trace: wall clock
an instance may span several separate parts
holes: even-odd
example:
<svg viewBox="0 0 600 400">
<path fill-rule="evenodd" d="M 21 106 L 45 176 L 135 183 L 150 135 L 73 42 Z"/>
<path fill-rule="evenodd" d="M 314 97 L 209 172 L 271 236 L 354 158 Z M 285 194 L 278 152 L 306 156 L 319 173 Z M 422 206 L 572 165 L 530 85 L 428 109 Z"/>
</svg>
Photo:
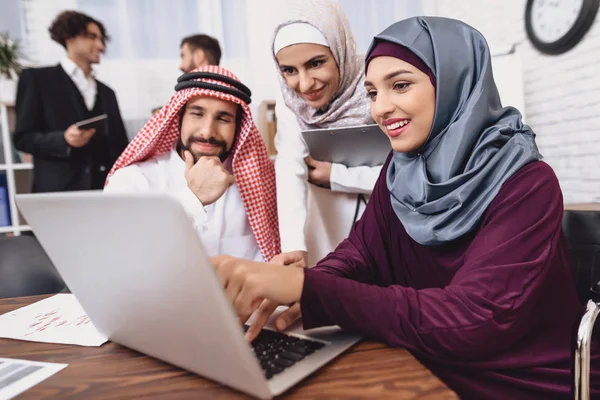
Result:
<svg viewBox="0 0 600 400">
<path fill-rule="evenodd" d="M 593 24 L 600 4 L 600 0 L 527 0 L 525 16 L 525 26 L 528 37 L 534 47 L 546 54 L 561 54 L 573 48 L 583 37 Z"/>
</svg>

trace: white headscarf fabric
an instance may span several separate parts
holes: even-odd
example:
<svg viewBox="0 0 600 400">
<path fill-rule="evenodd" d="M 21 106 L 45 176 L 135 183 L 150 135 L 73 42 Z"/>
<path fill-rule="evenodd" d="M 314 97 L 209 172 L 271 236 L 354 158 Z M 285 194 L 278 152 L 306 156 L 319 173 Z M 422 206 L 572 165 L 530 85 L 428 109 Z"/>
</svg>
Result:
<svg viewBox="0 0 600 400">
<path fill-rule="evenodd" d="M 282 49 L 289 46 L 302 43 L 308 43 L 321 45 L 327 47 L 329 47 L 327 40 L 321 32 L 310 24 L 301 22 L 293 23 L 284 26 L 278 31 L 273 44 L 274 54 L 276 54 Z"/>
</svg>

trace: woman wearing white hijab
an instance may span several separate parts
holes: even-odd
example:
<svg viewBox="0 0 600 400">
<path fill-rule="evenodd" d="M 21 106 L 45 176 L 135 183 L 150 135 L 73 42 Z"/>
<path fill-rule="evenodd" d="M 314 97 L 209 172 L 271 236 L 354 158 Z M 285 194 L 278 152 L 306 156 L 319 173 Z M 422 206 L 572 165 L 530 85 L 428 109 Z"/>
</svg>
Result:
<svg viewBox="0 0 600 400">
<path fill-rule="evenodd" d="M 277 193 L 282 252 L 274 261 L 286 264 L 302 262 L 311 266 L 330 252 L 346 237 L 353 223 L 362 213 L 364 206 L 359 195 L 370 195 L 382 167 L 351 167 L 311 159 L 301 134 L 301 130 L 373 124 L 368 101 L 362 90 L 364 78 L 363 59 L 356 54 L 356 44 L 347 19 L 340 4 L 335 0 L 297 0 L 292 2 L 286 1 L 279 13 L 282 21 L 275 30 L 272 50 L 280 75 L 281 92 L 276 100 L 277 132 L 275 143 L 278 153 L 275 164 L 277 180 Z"/>
</svg>

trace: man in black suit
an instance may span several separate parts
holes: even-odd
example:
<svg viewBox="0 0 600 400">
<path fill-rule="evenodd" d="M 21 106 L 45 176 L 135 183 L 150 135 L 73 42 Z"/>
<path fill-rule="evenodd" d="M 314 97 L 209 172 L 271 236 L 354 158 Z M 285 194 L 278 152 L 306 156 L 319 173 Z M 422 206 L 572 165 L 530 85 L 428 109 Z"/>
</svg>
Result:
<svg viewBox="0 0 600 400">
<path fill-rule="evenodd" d="M 108 172 L 128 142 L 125 130 L 114 91 L 94 78 L 92 64 L 98 63 L 108 38 L 103 24 L 84 14 L 73 11 L 65 11 L 56 17 L 49 29 L 52 39 L 65 47 L 67 54 L 60 64 L 52 67 L 25 69 L 20 76 L 16 104 L 17 117 L 14 141 L 16 148 L 23 152 L 32 154 L 34 159 L 33 192 L 45 192 L 102 189 Z M 74 123 L 106 113 L 108 119 L 101 129 L 79 129 Z"/>
</svg>

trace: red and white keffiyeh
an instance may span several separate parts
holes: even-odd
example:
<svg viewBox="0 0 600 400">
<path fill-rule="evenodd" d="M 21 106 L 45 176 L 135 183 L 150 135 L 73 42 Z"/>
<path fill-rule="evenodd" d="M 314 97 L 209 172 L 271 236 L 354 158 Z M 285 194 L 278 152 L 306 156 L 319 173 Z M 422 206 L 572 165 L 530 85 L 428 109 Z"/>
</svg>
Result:
<svg viewBox="0 0 600 400">
<path fill-rule="evenodd" d="M 172 150 L 179 135 L 179 116 L 183 106 L 194 96 L 209 96 L 233 102 L 241 106 L 244 113 L 232 152 L 232 161 L 233 171 L 249 221 L 264 259 L 268 261 L 280 252 L 280 242 L 277 211 L 275 175 L 274 166 L 267 153 L 265 145 L 258 130 L 255 125 L 248 105 L 238 97 L 214 90 L 197 88 L 186 88 L 175 93 L 164 107 L 146 123 L 142 129 L 129 144 L 117 160 L 108 175 L 107 182 L 115 171 L 134 163 L 144 161 Z M 208 72 L 223 75 L 239 81 L 237 77 L 229 71 L 219 66 L 205 66 L 192 72 Z M 220 81 L 202 78 L 195 80 L 231 88 L 235 87 Z"/>
</svg>

